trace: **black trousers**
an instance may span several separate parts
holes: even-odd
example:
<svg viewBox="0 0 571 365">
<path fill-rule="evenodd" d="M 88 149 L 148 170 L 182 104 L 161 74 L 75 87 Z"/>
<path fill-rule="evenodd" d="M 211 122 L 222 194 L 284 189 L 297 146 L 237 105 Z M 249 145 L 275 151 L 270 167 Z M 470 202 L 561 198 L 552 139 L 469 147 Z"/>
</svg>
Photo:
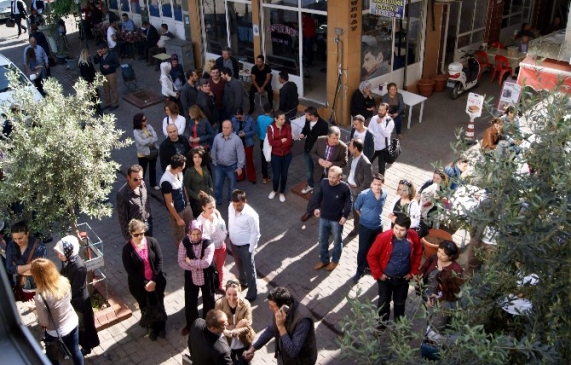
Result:
<svg viewBox="0 0 571 365">
<path fill-rule="evenodd" d="M 25 32 L 27 29 L 27 27 L 21 24 L 22 17 L 23 16 L 19 14 L 15 14 L 13 15 L 15 23 L 18 28 L 18 36 L 21 35 L 21 31 L 23 28 Z"/>
<path fill-rule="evenodd" d="M 186 325 L 188 329 L 199 316 L 198 311 L 198 295 L 200 290 L 202 291 L 203 313 L 202 319 L 204 318 L 209 310 L 214 309 L 215 304 L 213 288 L 207 283 L 205 285 L 199 286 L 195 285 L 192 280 L 192 275 L 190 271 L 185 270 L 185 311 Z"/>
<path fill-rule="evenodd" d="M 387 151 L 386 148 L 382 150 L 375 150 L 374 154 L 371 160 L 371 164 L 377 157 L 378 159 L 378 172 L 383 175 L 385 175 L 386 167 L 386 160 L 387 162 L 386 155 Z"/>
<path fill-rule="evenodd" d="M 147 292 L 144 287 L 133 282 L 129 279 L 129 290 L 138 303 L 139 307 L 141 311 L 149 305 L 158 306 L 162 307 L 164 310 L 164 293 L 166 286 L 166 280 L 162 274 L 156 282 L 155 291 L 151 292 Z M 151 330 L 156 333 L 162 330 L 165 330 L 166 320 L 161 322 L 156 322 L 152 325 Z"/>
<path fill-rule="evenodd" d="M 387 277 L 386 281 L 377 280 L 379 297 L 378 302 L 378 309 L 379 319 L 383 321 L 388 321 L 390 314 L 390 302 L 393 301 L 394 320 L 396 321 L 405 314 L 405 306 L 408 293 L 409 281 L 402 278 L 393 278 Z"/>
</svg>

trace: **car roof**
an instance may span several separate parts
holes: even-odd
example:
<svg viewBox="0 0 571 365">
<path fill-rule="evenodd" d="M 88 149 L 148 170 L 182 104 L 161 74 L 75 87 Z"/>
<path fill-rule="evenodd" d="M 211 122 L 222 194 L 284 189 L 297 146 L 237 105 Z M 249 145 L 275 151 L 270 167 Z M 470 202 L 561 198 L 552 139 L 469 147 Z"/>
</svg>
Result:
<svg viewBox="0 0 571 365">
<path fill-rule="evenodd" d="M 1 53 L 0 54 L 0 66 L 5 66 L 10 64 L 11 62 L 8 58 Z"/>
</svg>

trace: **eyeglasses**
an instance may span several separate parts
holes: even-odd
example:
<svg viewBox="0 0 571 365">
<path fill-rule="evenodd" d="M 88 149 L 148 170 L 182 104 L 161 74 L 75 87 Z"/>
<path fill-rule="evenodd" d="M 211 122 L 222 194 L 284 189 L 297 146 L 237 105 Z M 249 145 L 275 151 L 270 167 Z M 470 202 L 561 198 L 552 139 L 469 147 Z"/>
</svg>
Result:
<svg viewBox="0 0 571 365">
<path fill-rule="evenodd" d="M 139 237 L 144 236 L 145 232 L 140 232 L 142 233 L 131 233 L 131 234 L 134 238 L 138 238 Z"/>
<path fill-rule="evenodd" d="M 146 116 L 145 118 L 142 119 L 143 122 L 146 122 L 147 120 Z"/>
<path fill-rule="evenodd" d="M 138 182 L 143 180 L 143 178 L 133 178 L 133 181 Z"/>
<path fill-rule="evenodd" d="M 412 187 L 412 183 L 406 180 L 400 180 L 399 183 L 399 185 L 404 185 L 410 187 Z"/>
</svg>

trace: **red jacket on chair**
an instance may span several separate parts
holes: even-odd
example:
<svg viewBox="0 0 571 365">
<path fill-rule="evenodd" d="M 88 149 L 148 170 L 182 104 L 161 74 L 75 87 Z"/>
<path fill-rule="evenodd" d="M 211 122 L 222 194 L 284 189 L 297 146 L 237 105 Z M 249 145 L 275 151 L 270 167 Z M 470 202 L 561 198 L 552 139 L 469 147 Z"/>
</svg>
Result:
<svg viewBox="0 0 571 365">
<path fill-rule="evenodd" d="M 367 259 L 373 278 L 377 281 L 383 274 L 390 259 L 393 247 L 392 238 L 393 240 L 393 230 L 391 229 L 378 235 L 370 249 L 367 255 Z M 406 238 L 411 247 L 410 262 L 410 270 L 409 275 L 414 275 L 418 274 L 420 266 L 422 253 L 422 247 L 418 235 L 415 230 L 409 228 Z"/>
</svg>

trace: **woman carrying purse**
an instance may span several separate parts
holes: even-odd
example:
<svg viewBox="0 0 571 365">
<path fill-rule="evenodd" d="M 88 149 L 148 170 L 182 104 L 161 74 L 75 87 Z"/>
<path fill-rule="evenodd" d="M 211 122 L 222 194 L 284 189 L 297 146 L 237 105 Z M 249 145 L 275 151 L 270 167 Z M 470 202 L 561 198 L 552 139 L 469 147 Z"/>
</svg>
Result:
<svg viewBox="0 0 571 365">
<path fill-rule="evenodd" d="M 156 168 L 156 164 L 158 156 L 158 148 L 157 144 L 158 138 L 156 133 L 153 128 L 148 122 L 147 118 L 144 113 L 137 113 L 133 118 L 133 124 L 135 144 L 137 149 L 137 155 L 139 164 L 143 169 L 143 179 L 147 171 L 147 166 L 149 171 L 149 178 L 150 186 L 155 190 L 161 190 L 157 183 Z"/>
</svg>

